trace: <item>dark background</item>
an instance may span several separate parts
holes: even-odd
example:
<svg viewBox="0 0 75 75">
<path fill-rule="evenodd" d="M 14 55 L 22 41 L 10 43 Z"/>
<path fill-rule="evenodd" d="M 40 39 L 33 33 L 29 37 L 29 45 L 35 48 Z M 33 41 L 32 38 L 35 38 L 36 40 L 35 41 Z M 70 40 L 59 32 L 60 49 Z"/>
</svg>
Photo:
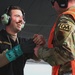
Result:
<svg viewBox="0 0 75 75">
<path fill-rule="evenodd" d="M 5 9 L 11 5 L 17 5 L 24 9 L 25 13 L 26 23 L 25 27 L 22 29 L 24 30 L 19 33 L 19 36 L 29 38 L 33 36 L 34 34 L 38 33 L 39 34 L 43 34 L 46 40 L 48 39 L 49 33 L 52 27 L 52 25 L 53 25 L 56 18 L 56 12 L 52 7 L 50 1 L 51 0 L 0 0 L 0 16 L 5 13 Z M 1 23 L 0 21 L 0 29 L 2 29 L 4 27 Z"/>
</svg>

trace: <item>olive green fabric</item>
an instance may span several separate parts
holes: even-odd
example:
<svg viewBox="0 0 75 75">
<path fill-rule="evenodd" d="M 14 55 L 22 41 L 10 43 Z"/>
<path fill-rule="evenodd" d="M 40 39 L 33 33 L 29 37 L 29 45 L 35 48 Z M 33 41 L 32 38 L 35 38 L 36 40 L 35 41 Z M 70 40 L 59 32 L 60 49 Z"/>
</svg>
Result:
<svg viewBox="0 0 75 75">
<path fill-rule="evenodd" d="M 38 53 L 38 57 L 42 59 L 47 62 L 52 66 L 60 65 L 59 74 L 59 75 L 63 75 L 67 73 L 68 75 L 68 73 L 72 73 L 72 70 L 70 61 L 75 59 L 75 20 L 71 14 L 62 14 L 58 19 L 56 23 L 56 28 L 55 29 L 53 41 L 52 43 L 53 43 L 54 48 L 50 48 L 50 50 L 48 47 L 42 46 L 43 47 L 39 48 Z"/>
</svg>

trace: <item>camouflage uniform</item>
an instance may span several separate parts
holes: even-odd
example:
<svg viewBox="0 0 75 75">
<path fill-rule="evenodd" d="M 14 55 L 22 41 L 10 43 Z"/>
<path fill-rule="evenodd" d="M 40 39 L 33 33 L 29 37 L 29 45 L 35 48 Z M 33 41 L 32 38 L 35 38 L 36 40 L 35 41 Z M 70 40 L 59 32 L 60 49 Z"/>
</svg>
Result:
<svg viewBox="0 0 75 75">
<path fill-rule="evenodd" d="M 53 41 L 52 41 L 54 48 L 49 48 L 44 46 L 39 48 L 38 53 L 38 57 L 44 60 L 49 63 L 49 64 L 53 66 L 60 65 L 59 74 L 60 75 L 71 75 L 70 72 L 71 74 L 72 70 L 71 66 L 70 61 L 75 59 L 75 21 L 73 17 L 71 15 L 67 14 L 62 14 L 58 19 L 56 24 L 56 28 L 55 29 Z"/>
</svg>

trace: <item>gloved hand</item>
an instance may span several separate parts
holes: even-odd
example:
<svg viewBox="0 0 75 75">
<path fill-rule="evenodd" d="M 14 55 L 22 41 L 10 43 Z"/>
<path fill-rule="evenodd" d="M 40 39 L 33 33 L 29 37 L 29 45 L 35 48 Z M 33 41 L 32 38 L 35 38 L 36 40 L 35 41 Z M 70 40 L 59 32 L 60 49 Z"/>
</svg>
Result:
<svg viewBox="0 0 75 75">
<path fill-rule="evenodd" d="M 23 54 L 34 54 L 34 49 L 36 46 L 36 45 L 33 41 L 33 39 L 25 40 L 25 39 L 21 41 L 20 40 L 20 44 L 7 51 L 5 55 L 6 55 L 6 57 L 9 61 L 10 62 L 17 59 L 17 58 Z"/>
<path fill-rule="evenodd" d="M 20 43 L 21 49 L 23 52 L 24 53 L 34 53 L 34 49 L 36 46 L 36 45 L 33 41 L 33 39 L 31 39 L 23 41 Z"/>
</svg>

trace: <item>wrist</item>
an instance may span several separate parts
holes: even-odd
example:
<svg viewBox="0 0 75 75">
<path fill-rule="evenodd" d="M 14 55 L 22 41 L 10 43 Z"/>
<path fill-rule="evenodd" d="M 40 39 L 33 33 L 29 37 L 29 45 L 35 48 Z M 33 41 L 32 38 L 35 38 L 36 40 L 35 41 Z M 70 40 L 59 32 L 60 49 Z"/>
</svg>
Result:
<svg viewBox="0 0 75 75">
<path fill-rule="evenodd" d="M 40 45 L 37 45 L 34 49 L 34 53 L 38 58 L 38 51 L 40 47 Z"/>
<path fill-rule="evenodd" d="M 10 50 L 7 51 L 6 54 L 7 59 L 11 62 L 11 61 L 15 60 L 24 53 L 22 51 L 20 45 L 18 45 L 16 46 Z"/>
</svg>

